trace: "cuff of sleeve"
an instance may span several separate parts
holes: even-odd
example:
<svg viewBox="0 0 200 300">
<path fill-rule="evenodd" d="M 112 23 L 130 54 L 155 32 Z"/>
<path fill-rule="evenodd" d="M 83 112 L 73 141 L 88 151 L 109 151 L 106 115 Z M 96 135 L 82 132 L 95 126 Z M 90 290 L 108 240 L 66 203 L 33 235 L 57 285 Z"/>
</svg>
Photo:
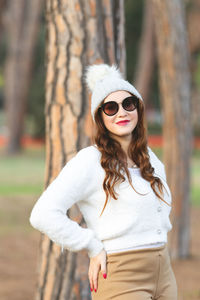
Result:
<svg viewBox="0 0 200 300">
<path fill-rule="evenodd" d="M 95 256 L 99 254 L 102 249 L 104 248 L 103 243 L 99 240 L 97 238 L 93 237 L 93 238 L 88 245 L 87 250 L 88 248 L 88 255 L 90 258 Z"/>
</svg>

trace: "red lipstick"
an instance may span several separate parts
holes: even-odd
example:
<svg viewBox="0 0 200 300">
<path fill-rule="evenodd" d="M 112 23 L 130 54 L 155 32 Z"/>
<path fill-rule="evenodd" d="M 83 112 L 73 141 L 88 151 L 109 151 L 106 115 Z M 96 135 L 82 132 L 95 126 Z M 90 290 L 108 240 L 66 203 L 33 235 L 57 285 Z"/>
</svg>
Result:
<svg viewBox="0 0 200 300">
<path fill-rule="evenodd" d="M 124 121 L 120 121 L 115 124 L 117 124 L 122 126 L 127 124 L 131 121 L 127 120 L 122 120 Z"/>
</svg>

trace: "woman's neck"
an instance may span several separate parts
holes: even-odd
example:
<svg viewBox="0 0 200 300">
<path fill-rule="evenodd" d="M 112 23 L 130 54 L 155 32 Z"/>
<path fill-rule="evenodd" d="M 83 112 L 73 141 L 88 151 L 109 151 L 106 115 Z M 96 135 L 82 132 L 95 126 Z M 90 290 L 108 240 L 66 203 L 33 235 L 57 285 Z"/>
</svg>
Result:
<svg viewBox="0 0 200 300">
<path fill-rule="evenodd" d="M 131 141 L 131 137 L 129 136 L 122 136 L 124 137 L 118 136 L 112 136 L 112 138 L 113 138 L 119 142 L 123 150 L 127 156 L 128 158 L 128 149 Z"/>
<path fill-rule="evenodd" d="M 113 136 L 114 139 L 118 141 L 121 145 L 122 148 L 126 155 L 127 159 L 127 163 L 128 167 L 132 168 L 133 167 L 137 165 L 130 159 L 132 158 L 129 158 L 128 153 L 128 149 L 131 141 L 131 137 L 129 136 L 124 137 L 123 135 L 123 137 L 117 136 Z"/>
</svg>

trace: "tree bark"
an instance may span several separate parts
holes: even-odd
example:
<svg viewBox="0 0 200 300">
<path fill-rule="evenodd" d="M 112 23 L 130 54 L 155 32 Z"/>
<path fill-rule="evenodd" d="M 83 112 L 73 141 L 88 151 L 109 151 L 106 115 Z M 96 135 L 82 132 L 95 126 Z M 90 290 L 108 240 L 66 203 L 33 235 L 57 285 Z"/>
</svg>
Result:
<svg viewBox="0 0 200 300">
<path fill-rule="evenodd" d="M 163 125 L 164 145 L 164 159 L 168 181 L 172 192 L 173 204 L 173 210 L 172 218 L 173 230 L 170 234 L 170 247 L 172 257 L 189 257 L 190 249 L 190 161 L 192 140 L 190 112 L 190 83 L 189 62 L 188 47 L 185 21 L 184 8 L 181 0 L 167 1 L 169 0 L 153 0 L 154 10 L 154 18 L 156 26 L 156 30 L 158 49 L 158 57 L 160 69 L 160 87 L 163 110 L 163 117 L 164 121 Z"/>
<path fill-rule="evenodd" d="M 36 40 L 39 22 L 38 22 L 41 9 L 42 1 L 38 0 L 32 1 L 21 0 L 15 1 L 10 0 L 8 10 L 6 22 L 6 30 L 9 37 L 8 51 L 5 69 L 5 106 L 7 115 L 8 139 L 7 152 L 12 154 L 18 152 L 21 147 L 21 141 L 20 141 L 23 131 L 25 113 L 31 72 L 31 67 L 33 60 L 33 51 Z"/>
<path fill-rule="evenodd" d="M 88 94 L 83 83 L 83 76 L 86 65 L 100 62 L 111 63 L 116 63 L 113 23 L 113 8 L 112 1 L 99 1 L 92 0 L 88 1 L 78 0 L 71 1 L 63 0 L 58 1 L 46 0 L 46 25 L 47 30 L 46 49 L 46 105 L 45 109 L 46 121 L 46 159 L 45 186 L 48 186 L 51 181 L 55 178 L 61 169 L 80 149 L 89 145 L 92 128 L 92 120 L 90 110 L 90 104 L 87 100 Z M 70 252 L 66 250 L 62 252 L 59 246 L 51 242 L 47 236 L 42 235 L 41 239 L 38 286 L 36 294 L 36 299 L 45 300 L 74 300 L 76 299 L 87 300 L 91 298 L 91 293 L 89 288 L 88 273 L 88 269 L 89 259 L 85 250 L 77 253 Z M 86 225 L 78 208 L 75 204 L 68 212 L 69 217 L 77 222 L 82 226 Z"/>
<path fill-rule="evenodd" d="M 1 42 L 1 38 L 4 25 L 3 26 L 4 20 L 3 15 L 5 14 L 6 6 L 6 0 L 1 0 L 0 3 L 0 40 Z"/>
<path fill-rule="evenodd" d="M 150 87 L 152 81 L 152 77 L 155 60 L 154 33 L 154 27 L 152 7 L 152 2 L 148 0 L 146 0 L 144 4 L 144 12 L 142 28 L 142 32 L 140 42 L 140 47 L 137 68 L 135 74 L 135 78 L 134 82 L 136 87 L 141 94 L 146 105 L 148 103 L 148 99 Z"/>
<path fill-rule="evenodd" d="M 125 24 L 124 5 L 124 0 L 113 0 L 113 14 L 114 32 L 114 36 L 115 52 L 115 56 L 117 65 L 119 66 L 124 78 L 126 78 L 126 58 L 125 39 Z"/>
<path fill-rule="evenodd" d="M 200 126 L 200 103 L 199 99 L 200 89 L 200 83 L 197 75 L 199 71 L 198 72 L 199 66 L 199 56 L 198 54 L 200 50 L 200 25 L 199 27 L 200 19 L 200 1 L 198 0 L 192 0 L 190 4 L 190 7 L 187 14 L 187 22 L 188 32 L 189 46 L 191 57 L 190 67 L 192 75 L 192 94 L 191 98 L 192 104 L 191 106 L 192 110 L 191 115 L 192 113 L 192 124 L 193 128 L 199 128 Z"/>
</svg>

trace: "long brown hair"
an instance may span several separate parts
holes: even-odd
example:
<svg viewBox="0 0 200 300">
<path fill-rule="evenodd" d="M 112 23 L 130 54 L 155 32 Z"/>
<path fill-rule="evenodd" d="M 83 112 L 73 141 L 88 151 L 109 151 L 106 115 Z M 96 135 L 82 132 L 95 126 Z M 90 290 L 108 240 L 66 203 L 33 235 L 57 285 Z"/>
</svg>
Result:
<svg viewBox="0 0 200 300">
<path fill-rule="evenodd" d="M 123 174 L 123 170 L 126 174 L 129 182 L 133 189 L 139 194 L 135 189 L 132 184 L 127 162 L 127 157 L 121 146 L 121 144 L 113 138 L 111 137 L 109 132 L 105 126 L 102 118 L 101 111 L 98 107 L 94 114 L 95 122 L 95 130 L 93 134 L 93 141 L 101 153 L 101 165 L 105 171 L 106 174 L 103 183 L 103 188 L 105 192 L 106 196 L 106 200 L 102 211 L 100 217 L 105 209 L 109 196 L 117 200 L 117 194 L 114 188 L 116 184 L 125 181 L 125 177 Z M 132 133 L 132 138 L 128 150 L 128 154 L 132 161 L 140 168 L 141 176 L 145 179 L 150 182 L 151 187 L 156 195 L 156 196 L 169 205 L 159 194 L 163 195 L 163 187 L 165 188 L 161 181 L 159 177 L 153 176 L 154 169 L 151 165 L 148 152 L 147 143 L 147 132 L 144 119 L 144 103 L 139 98 L 138 101 L 137 109 L 138 115 L 138 121 L 136 126 Z M 155 190 L 157 185 L 160 194 Z"/>
</svg>

